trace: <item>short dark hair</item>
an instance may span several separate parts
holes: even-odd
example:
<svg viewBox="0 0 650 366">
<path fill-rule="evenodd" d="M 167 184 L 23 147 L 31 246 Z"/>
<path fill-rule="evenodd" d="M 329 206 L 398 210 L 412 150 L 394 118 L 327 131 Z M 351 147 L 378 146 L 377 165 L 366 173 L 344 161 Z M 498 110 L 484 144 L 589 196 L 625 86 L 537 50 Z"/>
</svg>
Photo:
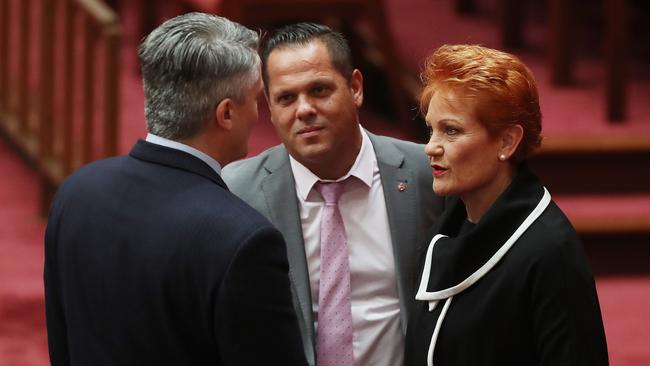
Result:
<svg viewBox="0 0 650 366">
<path fill-rule="evenodd" d="M 324 25 L 308 22 L 299 23 L 287 25 L 277 30 L 264 40 L 261 49 L 262 71 L 265 87 L 268 92 L 268 79 L 267 64 L 268 58 L 271 52 L 276 49 L 294 46 L 304 46 L 315 40 L 319 40 L 326 46 L 333 66 L 346 80 L 350 81 L 354 70 L 351 51 L 347 41 L 342 34 L 334 31 L 330 28 Z"/>
</svg>

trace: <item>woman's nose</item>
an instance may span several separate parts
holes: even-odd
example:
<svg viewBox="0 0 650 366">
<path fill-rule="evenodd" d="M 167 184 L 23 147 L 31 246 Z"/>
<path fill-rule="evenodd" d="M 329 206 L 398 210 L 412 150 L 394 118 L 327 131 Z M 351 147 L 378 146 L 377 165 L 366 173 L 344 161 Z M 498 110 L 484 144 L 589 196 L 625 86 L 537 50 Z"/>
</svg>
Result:
<svg viewBox="0 0 650 366">
<path fill-rule="evenodd" d="M 438 142 L 432 137 L 429 141 L 425 146 L 424 150 L 425 150 L 426 155 L 431 156 L 429 157 L 439 156 L 443 154 L 444 150 L 441 144 Z"/>
</svg>

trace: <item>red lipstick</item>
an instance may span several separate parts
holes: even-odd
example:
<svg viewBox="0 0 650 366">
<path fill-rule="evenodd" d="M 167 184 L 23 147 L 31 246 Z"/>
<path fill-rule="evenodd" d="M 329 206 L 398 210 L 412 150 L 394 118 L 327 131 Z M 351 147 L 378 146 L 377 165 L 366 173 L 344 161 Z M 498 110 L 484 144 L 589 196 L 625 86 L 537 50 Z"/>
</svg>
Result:
<svg viewBox="0 0 650 366">
<path fill-rule="evenodd" d="M 433 164 L 432 166 L 433 170 L 433 174 L 435 177 L 439 177 L 445 174 L 448 170 L 448 169 L 436 164 Z"/>
</svg>

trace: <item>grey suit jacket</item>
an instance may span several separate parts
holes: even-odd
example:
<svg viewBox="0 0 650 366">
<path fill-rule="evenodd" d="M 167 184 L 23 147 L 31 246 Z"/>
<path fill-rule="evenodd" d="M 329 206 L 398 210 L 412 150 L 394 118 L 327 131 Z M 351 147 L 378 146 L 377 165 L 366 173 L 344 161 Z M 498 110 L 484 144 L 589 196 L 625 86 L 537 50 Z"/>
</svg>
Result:
<svg viewBox="0 0 650 366">
<path fill-rule="evenodd" d="M 421 145 L 388 137 L 373 135 L 367 131 L 376 154 L 385 197 L 394 253 L 401 312 L 401 324 L 405 332 L 408 316 L 407 312 L 415 295 L 415 273 L 418 263 L 418 255 L 421 251 L 427 230 L 443 209 L 444 201 L 433 194 L 431 168 Z M 295 185 L 288 154 L 283 145 L 277 145 L 255 157 L 233 163 L 223 169 L 222 176 L 230 190 L 267 217 L 283 234 L 286 242 L 294 304 L 298 317 L 306 356 L 309 363 L 315 365 L 314 340 L 315 336 L 310 285 Z M 399 190 L 400 183 L 404 183 L 407 189 Z"/>
</svg>

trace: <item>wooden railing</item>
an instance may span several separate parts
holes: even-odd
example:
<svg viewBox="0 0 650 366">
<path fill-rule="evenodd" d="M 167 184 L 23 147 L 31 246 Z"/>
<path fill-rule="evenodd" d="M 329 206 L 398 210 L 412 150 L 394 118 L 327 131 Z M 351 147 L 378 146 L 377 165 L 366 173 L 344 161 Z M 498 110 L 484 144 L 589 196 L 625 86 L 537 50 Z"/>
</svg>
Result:
<svg viewBox="0 0 650 366">
<path fill-rule="evenodd" d="M 117 154 L 121 30 L 117 15 L 101 1 L 93 0 L 0 0 L 0 130 L 10 141 L 36 168 L 42 183 L 41 213 L 47 212 L 52 197 L 58 185 L 72 172 L 82 165 L 97 159 Z"/>
</svg>

